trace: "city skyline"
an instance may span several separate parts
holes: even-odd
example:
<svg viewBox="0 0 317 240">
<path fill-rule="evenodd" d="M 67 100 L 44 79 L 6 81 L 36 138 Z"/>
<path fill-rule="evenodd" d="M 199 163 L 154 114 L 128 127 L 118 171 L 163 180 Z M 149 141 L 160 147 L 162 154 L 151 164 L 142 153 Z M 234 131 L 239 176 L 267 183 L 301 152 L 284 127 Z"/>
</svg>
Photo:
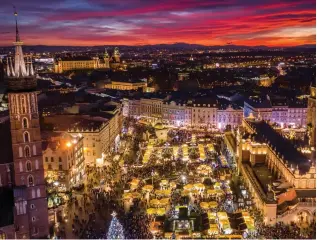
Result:
<svg viewBox="0 0 317 240">
<path fill-rule="evenodd" d="M 316 32 L 315 27 L 316 19 L 315 2 L 308 0 L 294 2 L 284 0 L 277 3 L 273 1 L 259 1 L 255 2 L 246 0 L 242 1 L 196 1 L 192 0 L 172 2 L 168 1 L 141 1 L 133 0 L 128 2 L 124 1 L 113 2 L 97 0 L 59 0 L 52 3 L 44 3 L 37 0 L 31 0 L 27 2 L 20 0 L 14 1 L 19 13 L 19 23 L 22 27 L 21 36 L 26 45 L 62 45 L 83 46 L 106 45 L 140 45 L 182 42 L 194 44 L 211 45 L 225 45 L 229 44 L 253 46 L 260 45 L 283 47 L 307 44 L 315 44 Z M 0 21 L 1 35 L 0 46 L 11 46 L 14 22 L 12 18 L 13 11 L 11 2 L 5 0 L 0 11 Z"/>
</svg>

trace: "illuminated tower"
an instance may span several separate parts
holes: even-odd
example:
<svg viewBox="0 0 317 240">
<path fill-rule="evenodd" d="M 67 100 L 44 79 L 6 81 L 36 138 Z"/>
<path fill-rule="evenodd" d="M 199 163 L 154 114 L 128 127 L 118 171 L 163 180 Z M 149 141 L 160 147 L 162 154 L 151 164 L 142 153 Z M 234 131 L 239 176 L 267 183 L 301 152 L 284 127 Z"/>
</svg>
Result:
<svg viewBox="0 0 317 240">
<path fill-rule="evenodd" d="M 105 68 L 109 68 L 110 66 L 109 67 L 109 62 L 110 60 L 109 55 L 106 49 L 105 48 L 105 52 L 103 57 L 105 66 Z"/>
<path fill-rule="evenodd" d="M 113 58 L 114 62 L 119 63 L 120 63 L 120 53 L 118 48 L 116 46 L 114 49 Z"/>
<path fill-rule="evenodd" d="M 49 233 L 47 204 L 42 153 L 42 146 L 40 129 L 38 108 L 36 86 L 37 84 L 32 62 L 25 64 L 22 48 L 23 42 L 20 40 L 17 21 L 17 14 L 15 11 L 16 28 L 15 55 L 14 60 L 8 57 L 6 72 L 6 78 L 8 90 L 9 110 L 11 130 L 14 170 L 14 199 L 15 205 L 14 218 L 14 222 L 16 229 L 16 238 L 38 238 L 47 237 Z"/>
</svg>

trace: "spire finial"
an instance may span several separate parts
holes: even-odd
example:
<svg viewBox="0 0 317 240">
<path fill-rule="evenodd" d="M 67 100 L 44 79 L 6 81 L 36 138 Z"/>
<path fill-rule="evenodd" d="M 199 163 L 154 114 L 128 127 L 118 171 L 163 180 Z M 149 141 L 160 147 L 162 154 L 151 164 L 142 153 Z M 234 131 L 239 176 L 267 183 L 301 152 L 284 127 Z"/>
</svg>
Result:
<svg viewBox="0 0 317 240">
<path fill-rule="evenodd" d="M 16 42 L 20 42 L 20 39 L 18 27 L 17 16 L 18 15 L 16 9 L 16 8 L 13 4 L 15 18 L 16 24 Z"/>
</svg>

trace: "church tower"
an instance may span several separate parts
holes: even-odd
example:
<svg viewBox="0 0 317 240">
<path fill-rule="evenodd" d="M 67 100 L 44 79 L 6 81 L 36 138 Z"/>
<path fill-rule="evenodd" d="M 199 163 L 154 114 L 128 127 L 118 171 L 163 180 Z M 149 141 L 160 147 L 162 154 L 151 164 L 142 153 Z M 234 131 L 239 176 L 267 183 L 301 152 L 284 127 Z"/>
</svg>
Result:
<svg viewBox="0 0 317 240">
<path fill-rule="evenodd" d="M 113 57 L 113 61 L 116 63 L 120 63 L 120 53 L 118 47 L 116 47 L 114 48 Z"/>
<path fill-rule="evenodd" d="M 105 63 L 104 67 L 106 68 L 110 68 L 109 62 L 110 60 L 109 55 L 107 51 L 107 49 L 105 49 L 105 52 L 103 57 L 104 61 L 104 65 Z"/>
<path fill-rule="evenodd" d="M 32 62 L 25 63 L 22 48 L 23 43 L 20 39 L 17 21 L 17 14 L 15 11 L 16 29 L 15 53 L 14 60 L 8 57 L 7 61 L 6 76 L 8 94 L 12 144 L 14 169 L 14 200 L 15 204 L 14 217 L 14 222 L 16 229 L 16 238 L 40 238 L 47 237 L 49 233 L 47 201 L 42 154 L 42 146 L 39 119 L 37 96 L 36 88 L 37 84 Z"/>
</svg>

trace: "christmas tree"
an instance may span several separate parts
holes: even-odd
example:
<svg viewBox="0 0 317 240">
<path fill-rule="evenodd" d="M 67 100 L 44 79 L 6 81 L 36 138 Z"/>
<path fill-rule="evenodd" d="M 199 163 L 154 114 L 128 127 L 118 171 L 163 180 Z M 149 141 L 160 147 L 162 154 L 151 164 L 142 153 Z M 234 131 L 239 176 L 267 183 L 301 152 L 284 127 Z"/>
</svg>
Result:
<svg viewBox="0 0 317 240">
<path fill-rule="evenodd" d="M 124 239 L 123 227 L 122 226 L 118 220 L 116 216 L 117 215 L 114 211 L 111 215 L 113 217 L 111 222 L 110 225 L 107 235 L 107 239 Z"/>
</svg>

